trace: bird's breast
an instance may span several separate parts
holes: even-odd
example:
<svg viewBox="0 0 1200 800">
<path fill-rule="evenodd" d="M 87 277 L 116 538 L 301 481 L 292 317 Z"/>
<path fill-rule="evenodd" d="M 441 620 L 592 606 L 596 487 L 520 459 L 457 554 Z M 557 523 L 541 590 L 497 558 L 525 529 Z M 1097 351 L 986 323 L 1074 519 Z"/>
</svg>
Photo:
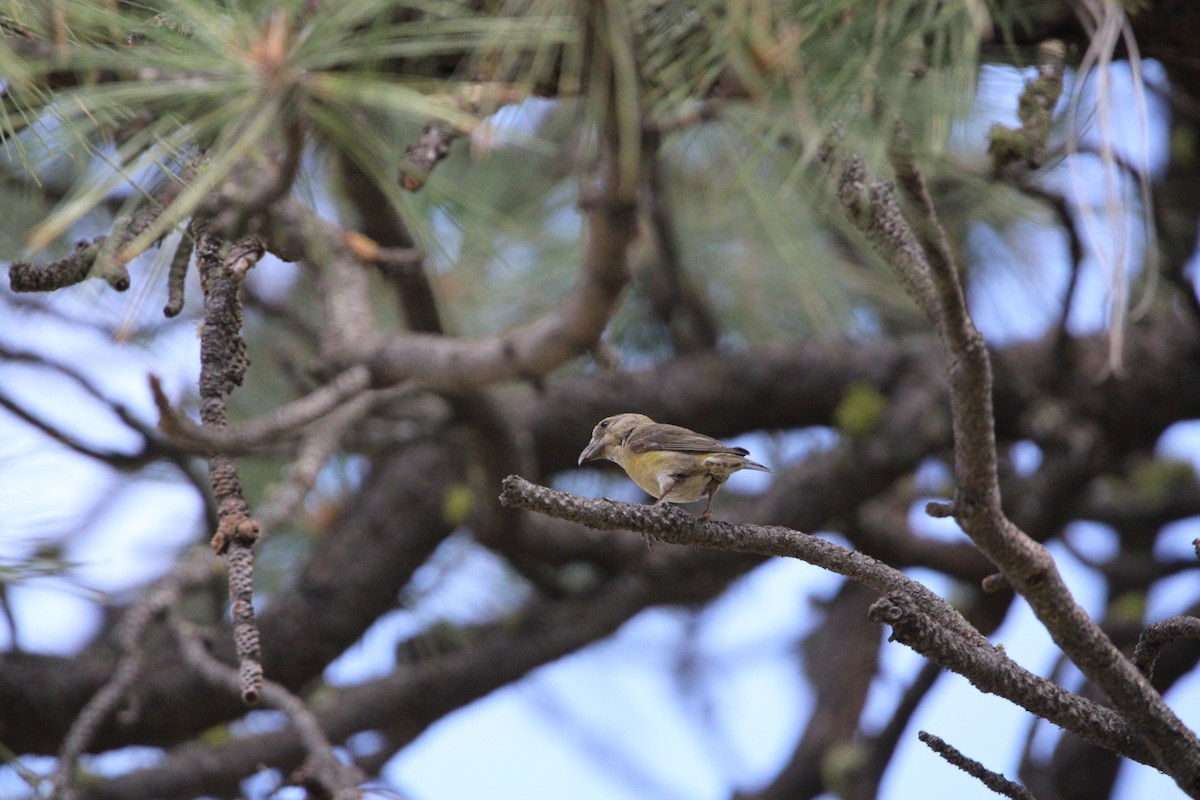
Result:
<svg viewBox="0 0 1200 800">
<path fill-rule="evenodd" d="M 632 480 L 647 493 L 656 498 L 662 497 L 661 486 L 668 482 L 672 484 L 664 496 L 669 502 L 684 503 L 693 502 L 704 495 L 711 481 L 723 482 L 736 468 L 731 469 L 724 463 L 726 454 L 697 453 L 677 451 L 649 451 L 635 454 L 624 449 L 614 460 L 621 465 Z"/>
</svg>

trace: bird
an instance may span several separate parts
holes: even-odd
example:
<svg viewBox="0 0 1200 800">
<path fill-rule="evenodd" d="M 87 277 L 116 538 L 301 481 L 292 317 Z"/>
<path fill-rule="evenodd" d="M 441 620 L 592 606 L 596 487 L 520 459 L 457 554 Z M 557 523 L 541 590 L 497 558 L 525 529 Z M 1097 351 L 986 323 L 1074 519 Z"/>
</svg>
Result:
<svg viewBox="0 0 1200 800">
<path fill-rule="evenodd" d="M 708 501 L 701 515 L 703 519 L 711 518 L 712 497 L 732 474 L 742 469 L 770 472 L 769 468 L 747 458 L 749 450 L 728 446 L 713 438 L 680 426 L 658 423 L 641 413 L 622 413 L 602 419 L 593 429 L 591 441 L 579 455 L 578 464 L 597 459 L 607 459 L 618 464 L 636 484 L 656 499 L 655 507 L 671 503 L 691 503 L 706 495 Z"/>
</svg>

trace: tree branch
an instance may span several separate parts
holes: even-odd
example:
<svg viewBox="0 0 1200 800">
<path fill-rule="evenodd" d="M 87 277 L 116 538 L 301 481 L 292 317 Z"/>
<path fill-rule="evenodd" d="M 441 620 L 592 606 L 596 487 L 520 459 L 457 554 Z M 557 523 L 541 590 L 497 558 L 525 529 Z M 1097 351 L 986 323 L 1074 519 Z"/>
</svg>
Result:
<svg viewBox="0 0 1200 800">
<path fill-rule="evenodd" d="M 80 755 L 85 752 L 97 729 L 123 700 L 128 700 L 135 681 L 139 679 L 145 663 L 145 646 L 142 641 L 151 623 L 175 606 L 185 590 L 203 583 L 210 573 L 207 559 L 185 557 L 172 572 L 142 596 L 122 618 L 118 626 L 116 637 L 123 653 L 113 674 L 77 715 L 58 752 L 58 764 L 52 783 L 62 800 L 75 800 L 79 790 L 74 772 Z M 125 715 L 136 714 L 136 706 Z"/>
<path fill-rule="evenodd" d="M 1029 603 L 1056 643 L 1068 654 L 1085 675 L 1107 694 L 1121 714 L 1147 738 L 1160 768 L 1168 772 L 1189 796 L 1200 797 L 1200 742 L 1167 705 L 1141 673 L 1117 649 L 1100 628 L 1074 600 L 1048 551 L 1013 524 L 1001 509 L 995 437 L 991 362 L 983 339 L 969 315 L 960 279 L 917 164 L 904 160 L 896 168 L 923 215 L 922 228 L 934 233 L 926 242 L 924 258 L 914 263 L 910 246 L 914 236 L 903 217 L 889 216 L 894 225 L 872 241 L 901 277 L 902 282 L 931 317 L 948 353 L 955 449 L 956 494 L 953 504 L 930 504 L 928 511 L 935 516 L 951 516 L 1006 576 L 1007 580 Z M 860 161 L 851 157 L 843 173 L 843 184 L 863 186 L 868 178 Z M 879 181 L 870 184 L 873 205 L 894 208 L 891 186 Z M 921 277 L 928 276 L 936 291 L 932 306 Z M 856 225 L 871 216 L 860 211 L 848 215 Z M 893 158 L 903 158 L 903 152 L 894 149 Z"/>
<path fill-rule="evenodd" d="M 603 638 L 641 610 L 656 603 L 686 601 L 697 589 L 693 553 L 658 554 L 610 581 L 590 596 L 558 604 L 535 600 L 521 612 L 482 626 L 455 639 L 462 644 L 434 658 L 408 664 L 383 678 L 340 689 L 325 688 L 313 711 L 327 739 L 336 743 L 359 731 L 389 728 L 389 745 L 398 749 L 411 742 L 440 717 L 526 675 L 529 671 Z M 170 799 L 237 791 L 239 781 L 264 763 L 287 770 L 301 763 L 305 748 L 294 730 L 246 736 L 222 745 L 181 748 L 155 767 L 137 771 L 89 786 L 88 800 Z"/>
<path fill-rule="evenodd" d="M 356 787 L 365 779 L 356 769 L 342 765 L 325 736 L 316 717 L 301 699 L 274 681 L 264 680 L 262 684 L 262 696 L 266 704 L 283 711 L 288 717 L 308 756 L 297 778 L 299 782 L 315 783 L 320 789 L 318 796 L 334 800 L 359 800 L 361 796 Z M 197 628 L 184 620 L 176 613 L 168 613 L 168 621 L 186 662 L 210 683 L 219 688 L 237 694 L 244 693 L 244 685 L 239 671 L 215 659 L 208 651 Z"/>
<path fill-rule="evenodd" d="M 872 608 L 872 618 L 893 626 L 893 637 L 947 669 L 963 675 L 984 692 L 996 694 L 1096 744 L 1143 763 L 1158 766 L 1158 760 L 1120 715 L 1068 692 L 1020 667 L 979 633 L 955 609 L 923 585 L 879 561 L 836 544 L 786 528 L 729 523 L 695 518 L 683 511 L 668 507 L 641 506 L 609 500 L 591 500 L 533 484 L 515 475 L 505 479 L 500 497 L 503 504 L 581 523 L 597 530 L 629 530 L 675 544 L 796 558 L 858 581 L 885 595 Z"/>
<path fill-rule="evenodd" d="M 413 378 L 435 389 L 464 389 L 512 379 L 538 380 L 570 359 L 594 347 L 606 325 L 629 278 L 627 251 L 634 234 L 634 203 L 620 196 L 615 164 L 607 163 L 594 196 L 584 198 L 588 233 L 581 274 L 575 287 L 561 300 L 557 308 L 544 317 L 508 333 L 468 340 L 419 333 L 389 340 L 363 351 L 362 360 L 369 366 L 376 383 L 390 384 Z"/>
<path fill-rule="evenodd" d="M 220 243 L 214 234 L 201 228 L 197 236 L 196 260 L 204 293 L 205 323 L 201 339 L 201 366 L 199 380 L 202 425 L 211 429 L 224 429 L 227 425 L 226 396 L 242 383 L 249 361 L 246 343 L 241 334 L 242 310 L 238 292 L 247 270 L 255 264 L 263 253 L 262 243 L 252 237 L 234 244 L 224 258 L 220 253 Z M 229 570 L 229 587 L 243 702 L 253 706 L 260 699 L 263 673 L 259 633 L 253 605 L 253 547 L 259 536 L 259 527 L 249 512 L 237 468 L 230 455 L 216 451 L 209 457 L 209 476 L 218 512 L 218 526 L 212 538 L 212 546 L 216 553 L 225 556 Z"/>
<path fill-rule="evenodd" d="M 1164 648 L 1173 641 L 1183 638 L 1200 639 L 1200 619 L 1189 616 L 1176 616 L 1147 626 L 1139 639 L 1134 652 L 1133 661 L 1136 666 L 1148 679 L 1153 676 L 1155 665 Z"/>
<path fill-rule="evenodd" d="M 207 427 L 198 425 L 171 404 L 156 376 L 150 376 L 150 387 L 160 415 L 159 426 L 176 444 L 202 453 L 222 452 L 228 455 L 241 455 L 254 452 L 265 446 L 278 444 L 281 439 L 299 434 L 300 429 L 328 414 L 369 389 L 370 375 L 364 366 L 352 367 L 309 394 L 274 409 L 265 416 L 233 426 Z"/>
<path fill-rule="evenodd" d="M 979 762 L 969 758 L 940 738 L 925 731 L 918 733 L 919 739 L 949 763 L 958 767 L 968 774 L 978 779 L 988 788 L 1013 800 L 1037 800 L 1024 786 L 1007 779 L 1001 774 L 987 769 Z"/>
</svg>

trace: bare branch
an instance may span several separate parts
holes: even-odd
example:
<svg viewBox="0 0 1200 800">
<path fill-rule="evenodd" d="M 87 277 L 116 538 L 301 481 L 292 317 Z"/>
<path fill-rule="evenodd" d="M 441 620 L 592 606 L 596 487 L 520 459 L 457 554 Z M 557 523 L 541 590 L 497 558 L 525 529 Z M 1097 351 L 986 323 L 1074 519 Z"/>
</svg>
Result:
<svg viewBox="0 0 1200 800">
<path fill-rule="evenodd" d="M 840 760 L 837 753 L 860 748 L 859 721 L 878 669 L 882 642 L 879 627 L 866 618 L 862 610 L 879 595 L 854 581 L 843 581 L 836 595 L 820 605 L 824 619 L 804 639 L 801 645 L 804 672 L 814 696 L 814 707 L 805 725 L 803 733 L 786 764 L 769 784 L 753 796 L 753 800 L 798 800 L 815 797 L 831 790 L 846 800 L 876 796 L 874 792 L 856 792 L 875 762 L 854 760 L 862 767 L 843 770 L 846 775 L 830 780 L 830 762 Z M 886 759 L 878 765 L 881 770 L 887 763 Z M 740 795 L 738 800 L 751 800 Z"/>
<path fill-rule="evenodd" d="M 365 247 L 357 246 L 358 239 L 352 236 L 348 241 L 359 257 L 376 265 L 380 274 L 394 290 L 408 331 L 443 334 L 445 330 L 436 294 L 425 268 L 424 254 L 415 248 L 415 242 L 404 220 L 378 184 L 374 175 L 369 174 L 351 158 L 343 155 L 338 161 L 346 198 L 354 213 L 354 227 L 363 233 L 362 244 L 370 243 Z"/>
<path fill-rule="evenodd" d="M 658 554 L 609 582 L 589 597 L 558 604 L 535 600 L 521 612 L 455 637 L 458 644 L 438 656 L 406 665 L 383 678 L 348 687 L 323 690 L 324 700 L 315 707 L 316 717 L 327 739 L 336 743 L 357 732 L 379 728 L 389 729 L 389 747 L 402 748 L 445 714 L 519 678 L 542 665 L 604 637 L 650 604 L 679 601 L 680 586 L 694 586 L 695 567 L 687 553 Z M 184 747 L 153 768 L 136 771 L 89 787 L 92 800 L 122 800 L 134 797 L 183 798 L 223 791 L 236 792 L 239 780 L 265 763 L 284 770 L 299 764 L 304 756 L 304 744 L 293 730 L 243 737 L 228 743 L 204 747 L 202 755 Z"/>
<path fill-rule="evenodd" d="M 75 251 L 65 258 L 44 264 L 14 261 L 9 269 L 10 287 L 14 292 L 43 292 L 52 291 L 79 283 L 92 275 L 93 269 L 106 241 L 106 236 L 99 236 L 90 241 L 77 242 Z M 108 273 L 96 273 L 95 277 L 103 277 L 116 291 L 126 291 L 130 284 L 128 271 L 121 267 Z"/>
<path fill-rule="evenodd" d="M 136 602 L 121 619 L 115 638 L 124 653 L 111 677 L 78 714 L 59 751 L 57 770 L 52 782 L 63 800 L 71 800 L 78 795 L 74 772 L 80 755 L 86 750 L 98 727 L 130 693 L 142 670 L 145 653 L 141 641 L 151 623 L 177 603 L 182 591 L 203 582 L 210 574 L 207 559 L 185 557 L 170 574 L 162 579 Z"/>
<path fill-rule="evenodd" d="M 666 200 L 666 162 L 659 150 L 659 137 L 646 133 L 643 213 L 652 238 L 657 256 L 653 271 L 643 283 L 653 310 L 667 327 L 675 352 L 681 354 L 715 348 L 719 335 L 719 328 L 706 299 L 693 285 L 685 269 L 680 236 Z"/>
<path fill-rule="evenodd" d="M 320 358 L 326 363 L 335 367 L 353 363 L 357 354 L 369 349 L 380 338 L 371 301 L 372 291 L 369 274 L 347 248 L 324 253 L 318 260 L 317 285 L 321 300 Z M 314 247 L 322 247 L 321 243 L 314 243 Z"/>
<path fill-rule="evenodd" d="M 265 416 L 231 427 L 212 428 L 198 425 L 171 404 L 156 377 L 151 375 L 150 384 L 160 415 L 160 428 L 179 445 L 188 447 L 198 452 L 222 452 L 228 455 L 238 455 L 255 452 L 265 446 L 277 444 L 281 439 L 298 435 L 303 427 L 323 417 L 369 389 L 370 375 L 365 367 L 355 366 L 336 376 L 328 383 L 307 395 L 275 409 Z"/>
<path fill-rule="evenodd" d="M 1148 679 L 1153 676 L 1154 668 L 1163 649 L 1173 641 L 1183 638 L 1200 639 L 1200 619 L 1189 616 L 1175 616 L 1147 626 L 1139 639 L 1134 652 L 1133 661 L 1137 667 Z"/>
<path fill-rule="evenodd" d="M 315 715 L 301 699 L 274 681 L 263 681 L 262 694 L 264 703 L 285 712 L 309 756 L 300 771 L 299 782 L 314 783 L 323 791 L 319 796 L 335 800 L 357 800 L 361 795 L 356 786 L 365 779 L 355 768 L 346 766 L 337 758 Z M 186 662 L 213 685 L 235 693 L 243 692 L 243 684 L 238 671 L 215 659 L 208 651 L 198 630 L 175 613 L 168 613 L 168 620 Z"/>
<path fill-rule="evenodd" d="M 227 424 L 226 395 L 242 383 L 248 363 L 247 346 L 241 335 L 242 313 L 238 290 L 247 271 L 263 253 L 261 242 L 252 237 L 234 244 L 225 258 L 220 255 L 220 241 L 208 230 L 201 230 L 197 236 L 196 259 L 205 296 L 205 322 L 201 340 L 201 366 L 199 384 L 202 423 L 209 428 L 225 428 Z M 213 549 L 227 558 L 235 642 L 241 673 L 243 702 L 254 705 L 260 699 L 263 676 L 259 638 L 253 604 L 253 547 L 259 535 L 259 526 L 249 514 L 236 465 L 228 454 L 217 452 L 209 457 L 209 476 L 218 513 L 218 526 L 212 538 Z"/>
<path fill-rule="evenodd" d="M 600 195 L 589 203 L 587 241 L 582 273 L 575 287 L 548 316 L 502 335 L 466 340 L 428 334 L 413 334 L 381 343 L 363 354 L 362 359 L 370 368 L 376 383 L 392 384 L 413 378 L 432 388 L 459 389 L 515 379 L 537 379 L 596 345 L 628 280 L 626 252 L 633 235 L 633 204 L 617 198 L 614 176 L 603 180 Z"/>
<path fill-rule="evenodd" d="M 858 156 L 853 156 L 846 162 L 837 189 L 838 199 L 846 216 L 867 238 L 876 250 L 894 270 L 901 284 L 927 318 L 934 322 L 938 315 L 938 301 L 924 252 L 906 221 L 888 186 L 882 183 L 869 184 L 865 165 Z"/>
<path fill-rule="evenodd" d="M 128 454 L 118 451 L 102 450 L 86 443 L 74 436 L 43 420 L 7 396 L 0 394 L 0 406 L 27 424 L 78 454 L 97 460 L 118 470 L 134 470 L 143 468 L 162 457 L 162 453 L 155 448 L 144 446 L 140 452 Z"/>
<path fill-rule="evenodd" d="M 948 762 L 981 781 L 988 788 L 997 793 L 1016 800 L 1037 800 L 1024 786 L 1007 779 L 1001 774 L 987 769 L 979 762 L 969 758 L 940 738 L 925 731 L 918 733 L 919 739 Z"/>
<path fill-rule="evenodd" d="M 1082 672 L 1106 693 L 1121 714 L 1146 736 L 1160 768 L 1172 775 L 1182 790 L 1200 798 L 1200 742 L 1071 595 L 1047 549 L 1020 530 L 1001 509 L 994 425 L 991 363 L 984 340 L 969 315 L 960 278 L 928 195 L 921 170 L 914 161 L 904 161 L 897 167 L 923 215 L 921 226 L 935 235 L 926 241 L 924 266 L 916 274 L 927 274 L 936 290 L 932 320 L 947 349 L 955 446 L 956 495 L 953 504 L 931 503 L 927 509 L 934 516 L 953 516 L 966 533 L 1002 571 L 1012 586 L 1027 600 L 1056 643 L 1070 656 Z M 872 240 L 901 276 L 912 271 L 910 262 L 893 256 L 899 252 L 910 254 L 913 235 L 904 217 L 887 214 L 894 224 Z M 872 184 L 871 203 L 894 209 L 891 187 L 877 181 Z M 844 171 L 844 182 L 860 187 L 866 183 L 865 168 L 853 157 Z M 850 206 L 847 213 L 851 221 L 870 234 L 872 214 Z M 928 303 L 927 287 L 911 279 L 904 283 L 924 309 Z M 904 159 L 902 149 L 895 149 L 892 157 Z"/>
<path fill-rule="evenodd" d="M 187 231 L 177 244 L 169 265 L 167 282 L 168 300 L 163 310 L 164 316 L 169 318 L 177 316 L 183 311 L 185 287 L 187 271 L 195 246 L 196 224 L 194 220 L 189 223 Z"/>
<path fill-rule="evenodd" d="M 599 530 L 628 530 L 656 537 L 668 543 L 796 558 L 850 578 L 885 594 L 872 608 L 872 619 L 892 625 L 893 637 L 943 667 L 966 677 L 980 690 L 1000 696 L 1092 742 L 1143 763 L 1158 767 L 1158 759 L 1120 715 L 1071 693 L 1015 664 L 1000 648 L 995 647 L 946 602 L 919 583 L 879 561 L 836 544 L 786 528 L 729 523 L 695 518 L 683 511 L 667 507 L 641 506 L 609 500 L 591 500 L 533 484 L 515 475 L 504 480 L 501 503 L 580 523 Z"/>
<path fill-rule="evenodd" d="M 143 438 L 141 451 L 129 453 L 100 449 L 45 421 L 10 398 L 0 394 L 0 405 L 28 424 L 77 453 L 99 461 L 117 470 L 126 471 L 138 470 L 164 457 L 177 464 L 183 472 L 191 477 L 187 467 L 186 454 L 154 433 L 153 428 L 138 418 L 122 404 L 111 399 L 89 378 L 74 368 L 37 353 L 16 349 L 0 344 L 0 357 L 53 371 L 69 379 L 111 412 L 124 424 Z"/>
<path fill-rule="evenodd" d="M 863 796 L 876 797 L 886 769 L 892 762 L 893 756 L 903 734 L 922 703 L 943 673 L 942 667 L 933 662 L 926 662 L 906 688 L 884 728 L 869 739 L 869 755 L 866 760 L 865 790 Z"/>
<path fill-rule="evenodd" d="M 366 415 L 374 403 L 373 392 L 356 397 L 342 404 L 306 434 L 294 458 L 284 469 L 282 482 L 274 487 L 260 505 L 257 516 L 264 538 L 298 509 L 315 483 L 320 471 L 336 450 L 348 428 Z"/>
<path fill-rule="evenodd" d="M 1053 192 L 1028 184 L 1022 184 L 1021 191 L 1044 201 L 1051 209 L 1068 239 L 1070 259 L 1068 283 L 1064 289 L 1061 304 L 1061 308 L 1055 328 L 1055 335 L 1057 348 L 1061 358 L 1065 357 L 1065 349 L 1071 340 L 1068 328 L 1068 324 L 1079 278 L 1083 268 L 1084 252 L 1083 240 L 1072 216 L 1066 200 L 1061 194 Z"/>
</svg>

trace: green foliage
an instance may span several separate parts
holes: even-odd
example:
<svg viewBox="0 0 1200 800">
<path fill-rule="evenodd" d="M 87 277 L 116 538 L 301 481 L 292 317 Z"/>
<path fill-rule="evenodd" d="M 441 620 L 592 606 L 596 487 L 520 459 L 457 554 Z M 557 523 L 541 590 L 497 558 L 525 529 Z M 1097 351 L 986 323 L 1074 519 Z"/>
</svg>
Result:
<svg viewBox="0 0 1200 800">
<path fill-rule="evenodd" d="M 726 68 L 727 60 L 720 40 L 729 23 L 725 0 L 704 0 L 682 3 L 671 0 L 644 0 L 629 4 L 629 14 L 642 89 L 644 107 L 653 115 L 669 114 L 697 99 L 710 95 Z"/>
<path fill-rule="evenodd" d="M 1113 598 L 1109 605 L 1108 616 L 1112 624 L 1122 624 L 1135 626 L 1140 625 L 1144 618 L 1147 606 L 1146 594 L 1142 591 L 1126 591 Z"/>
<path fill-rule="evenodd" d="M 824 786 L 829 787 L 834 796 L 847 797 L 852 795 L 856 780 L 868 766 L 868 751 L 861 742 L 845 742 L 829 748 L 820 765 L 820 772 Z"/>
<path fill-rule="evenodd" d="M 839 431 L 852 437 L 864 437 L 875 431 L 882 422 L 886 409 L 887 402 L 885 396 L 873 385 L 862 383 L 855 383 L 848 387 L 834 412 L 835 425 Z"/>
<path fill-rule="evenodd" d="M 1197 154 L 1200 150 L 1197 145 L 1194 129 L 1190 126 L 1172 126 L 1169 147 L 1171 163 L 1177 163 L 1182 167 L 1190 167 L 1196 162 Z"/>
<path fill-rule="evenodd" d="M 452 527 L 465 523 L 475 503 L 474 493 L 468 486 L 460 484 L 450 487 L 443 498 L 442 510 L 443 520 Z"/>
<path fill-rule="evenodd" d="M 182 187 L 170 208 L 115 256 L 126 261 L 179 225 L 212 189 L 277 160 L 300 140 L 304 153 L 301 180 L 323 185 L 323 166 L 345 156 L 374 178 L 431 259 L 433 279 L 451 331 L 468 335 L 502 330 L 550 307 L 569 286 L 577 266 L 582 226 L 576 206 L 578 176 L 595 160 L 595 125 L 605 117 L 608 92 L 616 91 L 617 127 L 636 142 L 646 121 L 671 121 L 708 99 L 723 104 L 716 122 L 665 132 L 659 156 L 665 164 L 665 188 L 688 271 L 732 341 L 755 341 L 912 318 L 888 274 L 868 267 L 845 244 L 852 236 L 828 205 L 828 169 L 817 156 L 831 140 L 862 153 L 884 174 L 886 144 L 896 117 L 904 119 L 923 158 L 944 151 L 952 124 L 969 108 L 976 79 L 980 31 L 986 23 L 1003 28 L 1020 9 L 1009 2 L 932 4 L 917 0 L 706 0 L 689 4 L 642 0 L 581 5 L 567 0 L 311 3 L 300 0 L 155 1 L 137 5 L 61 0 L 59 17 L 32 12 L 26 2 L 0 0 L 0 67 L 11 85 L 0 111 L 9 171 L 40 181 L 56 170 L 70 189 L 26 238 L 32 253 L 86 230 L 107 229 L 113 214 L 129 216 L 165 183 Z M 417 195 L 398 187 L 404 149 L 435 119 L 464 134 Z M 657 323 L 635 296 L 614 324 L 617 343 L 639 353 L 656 352 Z M 498 121 L 489 114 L 527 93 L 552 97 L 546 108 L 517 113 L 525 120 L 488 146 Z M 612 62 L 598 73 L 598 47 Z M 625 142 L 621 159 L 638 158 Z"/>
<path fill-rule="evenodd" d="M 1194 488 L 1197 484 L 1197 475 L 1194 466 L 1188 461 L 1172 458 L 1161 458 L 1141 463 L 1134 468 L 1129 477 L 1129 483 L 1140 496 L 1148 498 L 1162 498 L 1177 490 Z"/>
<path fill-rule="evenodd" d="M 191 213 L 206 194 L 229 178 L 243 160 L 262 160 L 292 146 L 295 130 L 356 160 L 374 174 L 395 158 L 387 136 L 393 121 L 407 119 L 418 125 L 434 119 L 469 132 L 477 119 L 461 108 L 453 87 L 482 75 L 452 72 L 464 62 L 486 77 L 538 79 L 532 69 L 548 69 L 545 49 L 564 45 L 572 36 L 572 22 L 551 2 L 509 3 L 504 14 L 484 15 L 467 3 L 402 3 L 380 0 L 324 5 L 311 14 L 300 0 L 217 4 L 192 0 L 134 7 L 65 0 L 61 20 L 51 25 L 50 15 L 27 13 L 21 3 L 10 2 L 0 23 L 27 36 L 19 59 L 10 45 L 0 49 L 0 66 L 12 79 L 0 123 L 13 153 L 24 159 L 31 137 L 45 137 L 53 143 L 51 150 L 90 165 L 60 207 L 30 233 L 30 250 L 40 251 L 113 194 L 132 186 L 146 194 L 162 181 L 178 180 L 187 163 L 197 168 L 194 177 L 164 215 L 126 247 L 125 259 L 139 252 Z"/>
</svg>

